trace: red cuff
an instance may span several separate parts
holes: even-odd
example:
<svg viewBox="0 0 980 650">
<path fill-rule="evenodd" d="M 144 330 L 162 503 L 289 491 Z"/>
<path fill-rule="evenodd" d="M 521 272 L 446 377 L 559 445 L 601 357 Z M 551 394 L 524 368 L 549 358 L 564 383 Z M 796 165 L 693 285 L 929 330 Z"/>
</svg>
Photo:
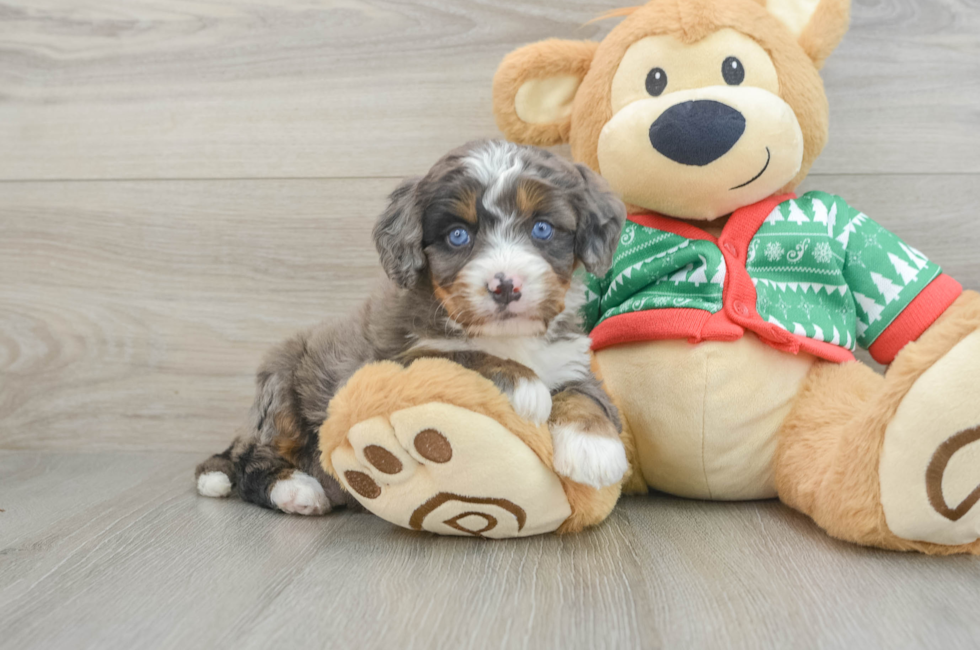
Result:
<svg viewBox="0 0 980 650">
<path fill-rule="evenodd" d="M 946 274 L 941 274 L 922 290 L 919 294 L 882 333 L 868 349 L 873 358 L 881 364 L 890 364 L 898 353 L 910 342 L 917 340 L 935 321 L 962 294 L 962 285 Z"/>
</svg>

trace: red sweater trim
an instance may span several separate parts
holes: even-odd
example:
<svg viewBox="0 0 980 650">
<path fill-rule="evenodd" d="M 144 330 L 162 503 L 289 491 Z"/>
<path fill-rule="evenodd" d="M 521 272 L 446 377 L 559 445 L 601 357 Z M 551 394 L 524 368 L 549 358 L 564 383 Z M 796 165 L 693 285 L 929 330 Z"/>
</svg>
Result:
<svg viewBox="0 0 980 650">
<path fill-rule="evenodd" d="M 596 351 L 612 346 L 647 341 L 687 339 L 690 344 L 697 344 L 706 341 L 735 341 L 742 337 L 746 329 L 733 322 L 723 310 L 714 314 L 704 310 L 685 308 L 665 308 L 622 314 L 608 319 L 591 331 L 592 348 Z M 795 354 L 805 352 L 836 364 L 856 359 L 850 351 L 840 346 L 792 334 L 772 324 L 761 323 L 768 327 L 752 328 L 764 343 L 780 351 Z M 765 328 L 766 333 L 758 332 Z"/>
<path fill-rule="evenodd" d="M 898 353 L 909 343 L 918 339 L 953 302 L 959 297 L 963 290 L 959 282 L 945 274 L 940 274 L 928 285 L 919 294 L 878 337 L 868 349 L 874 359 L 883 364 L 890 364 Z"/>
<path fill-rule="evenodd" d="M 743 329 L 728 320 L 723 311 L 713 314 L 705 310 L 689 308 L 662 308 L 636 312 L 631 312 L 609 318 L 594 328 L 590 334 L 593 350 L 599 350 L 611 346 L 644 341 L 686 339 L 693 343 L 709 340 L 735 341 L 743 335 Z"/>
<path fill-rule="evenodd" d="M 741 243 L 746 248 L 772 210 L 785 201 L 798 198 L 794 192 L 780 195 L 776 195 L 736 210 L 730 217 L 718 238 L 699 227 L 683 221 L 653 213 L 632 215 L 628 215 L 627 219 L 639 225 L 675 234 L 689 239 L 709 241 L 717 244 L 725 240 Z"/>
<path fill-rule="evenodd" d="M 793 334 L 778 328 L 784 335 L 781 341 L 775 341 L 768 339 L 763 335 L 759 334 L 761 340 L 777 350 L 794 354 L 807 353 L 833 363 L 842 363 L 856 360 L 854 354 L 849 350 L 841 346 Z"/>
</svg>

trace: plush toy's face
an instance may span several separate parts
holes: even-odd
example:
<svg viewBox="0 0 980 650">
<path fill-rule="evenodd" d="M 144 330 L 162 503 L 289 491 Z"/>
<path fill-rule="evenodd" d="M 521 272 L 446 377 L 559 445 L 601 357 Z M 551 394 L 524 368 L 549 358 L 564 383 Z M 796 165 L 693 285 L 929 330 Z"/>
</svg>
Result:
<svg viewBox="0 0 980 650">
<path fill-rule="evenodd" d="M 846 29 L 848 0 L 771 0 L 766 7 L 753 0 L 655 0 L 642 7 L 619 12 L 629 16 L 600 44 L 549 40 L 509 54 L 495 77 L 495 111 L 501 128 L 511 139 L 542 145 L 571 142 L 573 155 L 601 173 L 634 211 L 654 212 L 687 219 L 710 220 L 793 187 L 804 177 L 827 137 L 827 106 L 817 68 Z"/>
<path fill-rule="evenodd" d="M 612 117 L 601 130 L 596 153 L 603 175 L 628 203 L 659 212 L 680 213 L 693 218 L 709 218 L 768 197 L 792 180 L 800 169 L 804 149 L 801 129 L 792 108 L 779 97 L 779 80 L 769 55 L 755 42 L 732 29 L 723 29 L 695 43 L 684 43 L 672 35 L 650 36 L 633 43 L 627 50 L 610 84 Z M 664 186 L 676 188 L 671 197 L 665 197 Z"/>
</svg>

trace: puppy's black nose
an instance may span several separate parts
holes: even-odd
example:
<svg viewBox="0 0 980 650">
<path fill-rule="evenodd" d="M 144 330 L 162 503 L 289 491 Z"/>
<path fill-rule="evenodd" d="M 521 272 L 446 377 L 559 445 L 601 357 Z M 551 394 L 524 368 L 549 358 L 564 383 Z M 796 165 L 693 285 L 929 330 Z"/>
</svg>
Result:
<svg viewBox="0 0 980 650">
<path fill-rule="evenodd" d="M 705 166 L 727 153 L 741 137 L 745 129 L 745 118 L 740 112 L 729 106 L 713 100 L 697 100 L 676 104 L 665 111 L 650 127 L 649 136 L 653 148 L 666 157 L 681 164 L 695 166 Z"/>
<path fill-rule="evenodd" d="M 515 279 L 506 276 L 502 273 L 497 273 L 492 281 L 486 286 L 495 302 L 501 306 L 505 306 L 512 302 L 519 300 L 521 296 L 521 287 L 519 281 L 515 283 Z"/>
</svg>

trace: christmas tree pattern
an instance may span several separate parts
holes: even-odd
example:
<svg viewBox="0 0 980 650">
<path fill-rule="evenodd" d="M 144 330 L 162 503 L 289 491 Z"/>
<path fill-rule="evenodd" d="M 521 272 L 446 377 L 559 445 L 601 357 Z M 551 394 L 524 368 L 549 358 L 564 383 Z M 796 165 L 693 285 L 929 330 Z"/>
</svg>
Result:
<svg viewBox="0 0 980 650">
<path fill-rule="evenodd" d="M 904 285 L 908 285 L 915 282 L 918 276 L 918 270 L 912 267 L 907 260 L 901 258 L 894 254 L 889 252 L 888 257 L 895 271 L 901 278 Z"/>
<path fill-rule="evenodd" d="M 783 220 L 769 216 L 757 232 L 753 243 L 762 241 L 762 251 L 767 248 L 795 252 L 807 238 L 813 243 L 798 262 L 790 262 L 787 254 L 773 259 L 760 254 L 746 267 L 756 284 L 760 314 L 785 322 L 803 324 L 810 338 L 850 348 L 858 344 L 868 346 L 886 329 L 909 303 L 940 273 L 940 269 L 922 254 L 837 197 L 814 191 L 795 200 L 782 202 L 777 208 Z M 804 301 L 814 309 L 803 309 Z M 777 298 L 787 296 L 783 299 L 784 309 Z M 798 210 L 803 216 L 794 216 Z"/>
<path fill-rule="evenodd" d="M 788 221 L 800 225 L 811 222 L 812 221 L 808 218 L 795 200 L 790 200 L 787 202 L 789 205 L 789 214 Z"/>
<path fill-rule="evenodd" d="M 880 294 L 884 299 L 886 305 L 898 299 L 902 288 L 901 286 L 896 284 L 887 278 L 880 274 L 875 272 L 871 272 L 870 276 Z"/>
<path fill-rule="evenodd" d="M 609 318 L 631 312 L 668 307 L 677 307 L 701 309 L 714 313 L 722 309 L 722 294 L 726 272 L 724 259 L 716 245 L 708 241 L 690 240 L 675 234 L 648 228 L 629 222 L 632 234 L 624 240 L 629 242 L 627 249 L 618 249 L 612 269 L 603 279 L 587 276 L 587 301 L 584 310 L 587 324 L 593 327 Z"/>
<path fill-rule="evenodd" d="M 757 311 L 763 320 L 794 334 L 849 349 L 870 345 L 941 271 L 921 253 L 836 196 L 813 191 L 797 199 L 784 201 L 772 210 L 749 243 L 746 269 L 756 288 Z M 728 270 L 718 247 L 711 241 L 691 239 L 629 222 L 609 273 L 603 278 L 587 277 L 586 323 L 591 327 L 616 315 L 645 310 L 678 307 L 701 309 L 714 314 L 722 309 L 722 292 Z"/>
</svg>

